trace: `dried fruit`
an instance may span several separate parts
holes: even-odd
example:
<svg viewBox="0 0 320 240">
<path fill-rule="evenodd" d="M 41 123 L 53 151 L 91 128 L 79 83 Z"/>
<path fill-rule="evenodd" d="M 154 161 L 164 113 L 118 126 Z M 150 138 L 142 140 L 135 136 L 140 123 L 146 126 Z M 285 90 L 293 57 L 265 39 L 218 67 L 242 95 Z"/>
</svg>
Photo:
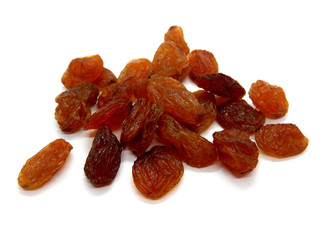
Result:
<svg viewBox="0 0 320 240">
<path fill-rule="evenodd" d="M 217 158 L 218 154 L 215 146 L 209 141 L 205 138 L 181 125 L 174 118 L 167 114 L 163 114 L 158 123 L 157 134 L 159 137 L 161 142 L 165 143 L 165 144 L 174 146 L 178 151 L 181 157 L 182 161 L 186 162 L 188 165 L 199 168 L 206 167 L 213 164 Z"/>
<path fill-rule="evenodd" d="M 289 104 L 286 98 L 285 92 L 280 86 L 272 85 L 267 82 L 259 80 L 252 84 L 249 91 L 249 96 L 254 104 L 266 117 L 270 118 L 274 118 L 274 119 L 283 117 L 288 111 Z"/>
<path fill-rule="evenodd" d="M 227 129 L 222 131 L 213 133 L 214 145 L 218 148 L 219 158 L 234 174 L 243 174 L 251 171 L 255 168 L 258 163 L 259 150 L 254 142 L 250 140 L 250 135 L 246 132 L 235 129 Z"/>
<path fill-rule="evenodd" d="M 285 157 L 289 157 L 297 155 L 303 152 L 307 147 L 309 142 L 308 138 L 303 135 L 303 134 L 297 126 L 293 124 L 283 124 L 268 124 L 260 128 L 257 132 L 255 136 L 256 142 L 260 149 L 262 149 L 265 153 L 274 157 L 282 158 Z"/>
<path fill-rule="evenodd" d="M 246 92 L 244 88 L 235 80 L 229 76 L 226 75 L 222 73 L 215 73 L 217 74 L 212 74 L 202 75 L 194 80 L 198 87 L 202 88 L 207 91 L 213 94 L 227 98 L 235 98 L 240 99 L 244 96 Z"/>
<path fill-rule="evenodd" d="M 100 90 L 105 87 L 111 85 L 109 84 L 115 83 L 117 82 L 117 78 L 112 71 L 106 68 L 103 68 L 102 74 L 92 83 L 96 84 L 99 88 Z"/>
<path fill-rule="evenodd" d="M 162 106 L 165 112 L 171 115 L 179 121 L 188 125 L 197 125 L 201 120 L 205 114 L 205 110 L 204 108 L 193 94 L 187 90 L 185 86 L 180 82 L 172 78 L 168 77 L 153 77 L 149 82 L 147 86 L 147 92 L 148 98 L 152 103 L 156 103 Z"/>
<path fill-rule="evenodd" d="M 114 130 L 118 129 L 121 125 L 123 121 L 127 116 L 129 113 L 131 109 L 132 103 L 132 101 L 125 99 L 117 99 L 119 100 L 114 100 L 109 102 L 88 118 L 87 122 L 84 127 L 85 130 L 94 129 L 98 129 L 102 124 L 109 125 L 107 126 L 113 130 Z"/>
<path fill-rule="evenodd" d="M 242 100 L 230 100 L 225 102 L 218 106 L 218 111 L 217 120 L 221 126 L 225 129 L 234 128 L 247 132 L 251 134 L 255 133 L 258 129 L 264 125 L 265 121 L 265 116 L 259 111 L 250 106 L 245 100 L 241 99 Z"/>
<path fill-rule="evenodd" d="M 93 56 L 88 56 L 86 57 L 73 59 L 70 63 L 67 69 L 63 75 L 61 80 L 65 87 L 67 88 L 71 88 L 81 84 L 82 83 L 87 82 L 91 82 L 91 83 L 97 80 L 101 75 L 103 71 L 103 61 L 99 55 L 91 55 Z"/>
<path fill-rule="evenodd" d="M 106 125 L 101 125 L 97 132 L 93 142 L 92 146 L 85 163 L 84 170 L 85 174 L 92 184 L 96 186 L 103 186 L 111 184 L 114 179 L 115 178 L 121 163 L 121 154 L 122 150 L 119 142 L 116 137 Z"/>
<path fill-rule="evenodd" d="M 188 55 L 190 51 L 190 50 L 186 42 L 185 41 L 183 31 L 181 27 L 179 26 L 171 26 L 167 32 L 164 37 L 164 41 L 170 41 L 174 42 L 177 46 L 183 50 L 186 55 Z"/>
<path fill-rule="evenodd" d="M 153 200 L 158 199 L 162 197 L 166 194 L 178 184 L 183 175 L 184 171 L 183 165 L 179 158 L 179 155 L 172 148 L 165 146 L 155 146 L 149 151 L 138 157 L 134 164 L 132 168 L 132 174 L 134 183 L 136 187 L 145 197 Z"/>
<path fill-rule="evenodd" d="M 190 68 L 189 77 L 193 80 L 203 75 L 214 73 L 218 73 L 219 69 L 218 64 L 214 56 L 211 52 L 205 50 L 201 50 L 197 49 L 189 53 L 188 58 L 189 66 Z"/>
<path fill-rule="evenodd" d="M 98 108 L 101 108 L 105 105 L 111 101 L 116 100 L 122 99 L 126 99 L 130 100 L 132 95 L 132 91 L 131 86 L 125 83 L 121 84 L 117 83 L 112 83 L 106 87 L 102 88 L 97 103 Z"/>
<path fill-rule="evenodd" d="M 48 144 L 48 145 L 43 148 L 36 154 L 32 157 L 26 161 L 19 174 L 18 179 L 18 184 L 23 188 L 27 190 L 32 190 L 36 189 L 40 187 L 50 180 L 56 171 L 57 172 L 63 166 L 69 154 L 73 147 L 67 142 L 63 139 L 58 139 Z"/>
</svg>

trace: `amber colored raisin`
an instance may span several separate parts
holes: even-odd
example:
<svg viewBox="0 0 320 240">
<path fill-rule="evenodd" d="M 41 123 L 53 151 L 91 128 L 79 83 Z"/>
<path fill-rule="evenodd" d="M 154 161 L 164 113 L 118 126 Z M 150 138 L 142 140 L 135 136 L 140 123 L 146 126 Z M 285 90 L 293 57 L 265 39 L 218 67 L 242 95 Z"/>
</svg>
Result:
<svg viewBox="0 0 320 240">
<path fill-rule="evenodd" d="M 184 172 L 184 168 L 179 156 L 175 150 L 169 147 L 165 146 L 155 146 L 149 151 L 145 153 L 136 159 L 132 168 L 132 174 L 134 183 L 137 189 L 147 198 L 154 200 L 161 198 L 177 185 L 182 177 Z"/>
<path fill-rule="evenodd" d="M 213 94 L 227 98 L 235 98 L 240 99 L 244 96 L 246 92 L 244 88 L 235 80 L 229 76 L 226 75 L 222 73 L 215 73 L 217 74 L 212 74 L 202 75 L 194 80 L 198 87 L 202 88 L 207 91 Z"/>
<path fill-rule="evenodd" d="M 213 54 L 209 51 L 196 49 L 189 53 L 188 58 L 190 70 L 189 75 L 189 77 L 193 80 L 203 75 L 214 73 L 218 73 L 219 69 L 218 64 Z"/>
<path fill-rule="evenodd" d="M 204 108 L 193 94 L 187 90 L 185 86 L 180 82 L 170 77 L 153 77 L 150 81 L 147 87 L 148 98 L 152 103 L 156 103 L 162 106 L 165 112 L 171 115 L 179 121 L 188 125 L 195 125 L 199 123 L 205 114 L 205 110 Z"/>
<path fill-rule="evenodd" d="M 121 163 L 121 154 L 122 150 L 119 142 L 115 135 L 111 131 L 107 125 L 101 125 L 96 134 L 94 139 L 84 167 L 85 174 L 92 184 L 96 186 L 103 186 L 111 184 L 114 179 L 115 178 Z"/>
<path fill-rule="evenodd" d="M 284 91 L 280 86 L 272 85 L 267 82 L 259 80 L 251 85 L 249 92 L 249 96 L 254 104 L 266 117 L 275 119 L 283 117 L 288 111 L 289 105 Z"/>
<path fill-rule="evenodd" d="M 101 108 L 109 102 L 115 100 L 122 99 L 126 99 L 130 100 L 133 94 L 130 85 L 129 85 L 125 83 L 121 84 L 117 83 L 113 83 L 101 89 L 101 92 L 98 98 L 97 103 L 97 107 L 100 108 Z"/>
<path fill-rule="evenodd" d="M 188 55 L 190 51 L 190 50 L 184 38 L 184 36 L 182 28 L 179 26 L 171 26 L 168 30 L 164 36 L 164 41 L 171 41 L 173 42 L 184 51 L 185 54 Z"/>
<path fill-rule="evenodd" d="M 117 99 L 119 100 L 114 100 L 109 102 L 88 118 L 86 123 L 84 127 L 85 130 L 94 129 L 98 129 L 102 124 L 109 125 L 107 126 L 113 130 L 116 130 L 121 127 L 122 122 L 126 118 L 130 111 L 131 110 L 132 102 L 131 100 L 123 99 Z"/>
<path fill-rule="evenodd" d="M 155 54 L 153 59 L 152 64 L 149 70 L 149 77 L 155 74 L 158 76 L 163 76 L 172 77 L 178 80 L 182 81 L 184 76 L 186 76 L 185 72 L 188 67 L 188 63 L 187 56 L 182 49 L 178 47 L 175 43 L 170 41 L 166 41 L 160 45 Z"/>
<path fill-rule="evenodd" d="M 222 131 L 213 133 L 214 145 L 218 148 L 219 158 L 234 174 L 243 174 L 251 171 L 257 166 L 258 162 L 259 151 L 255 143 L 250 140 L 250 135 L 246 132 L 236 129 L 227 129 Z"/>
<path fill-rule="evenodd" d="M 91 55 L 93 56 L 88 56 L 86 57 L 73 59 L 70 63 L 67 69 L 63 75 L 61 80 L 65 87 L 67 88 L 71 88 L 76 86 L 84 82 L 91 82 L 91 83 L 98 79 L 101 75 L 103 71 L 103 61 L 99 55 Z"/>
<path fill-rule="evenodd" d="M 309 142 L 308 138 L 303 135 L 303 134 L 297 126 L 293 124 L 280 123 L 278 124 L 268 124 L 260 128 L 255 135 L 255 139 L 258 146 L 261 149 L 267 154 L 276 157 L 281 158 L 294 156 L 299 154 L 303 152 L 307 147 Z"/>
<path fill-rule="evenodd" d="M 48 144 L 48 145 L 43 148 L 36 154 L 32 157 L 26 161 L 19 174 L 18 179 L 18 184 L 24 189 L 29 190 L 33 190 L 38 188 L 42 186 L 51 179 L 55 172 L 57 172 L 63 166 L 66 161 L 69 154 L 73 147 L 67 142 L 63 139 L 58 139 Z"/>
<path fill-rule="evenodd" d="M 105 87 L 111 85 L 109 84 L 115 83 L 117 82 L 117 78 L 112 71 L 106 68 L 103 68 L 103 72 L 102 73 L 93 83 L 97 85 L 98 86 L 100 90 Z"/>
<path fill-rule="evenodd" d="M 174 146 L 178 151 L 181 157 L 182 161 L 186 162 L 188 165 L 199 168 L 206 167 L 213 164 L 217 160 L 218 154 L 216 148 L 213 144 L 205 138 L 181 125 L 181 124 L 168 114 L 163 114 L 158 122 L 157 135 L 159 136 L 159 140 L 165 144 Z"/>
<path fill-rule="evenodd" d="M 255 133 L 258 129 L 264 125 L 265 121 L 265 116 L 259 111 L 250 106 L 245 100 L 241 99 L 242 100 L 230 100 L 219 105 L 217 109 L 218 109 L 217 120 L 220 125 L 225 129 L 234 128 L 247 132 L 251 134 Z"/>
<path fill-rule="evenodd" d="M 138 135 L 130 142 L 128 144 L 129 149 L 136 155 L 139 156 L 145 152 L 152 142 L 156 132 L 157 127 L 158 127 L 157 123 L 164 111 L 162 107 L 160 105 L 154 104 L 153 103 L 152 107 L 145 120 L 143 126 L 140 131 Z"/>
<path fill-rule="evenodd" d="M 121 72 L 118 78 L 118 83 L 125 83 L 129 84 L 132 88 L 136 87 L 134 86 L 141 83 L 149 78 L 149 76 L 148 72 L 151 65 L 151 61 L 145 58 L 140 58 L 138 59 L 134 59 L 127 63 L 125 67 Z"/>
<path fill-rule="evenodd" d="M 144 98 L 141 98 L 136 101 L 131 111 L 128 115 L 124 120 L 121 135 L 120 141 L 122 146 L 124 147 L 137 136 L 141 128 L 143 127 L 145 119 L 146 119 L 152 107 L 152 103 L 148 101 L 148 100 Z"/>
</svg>

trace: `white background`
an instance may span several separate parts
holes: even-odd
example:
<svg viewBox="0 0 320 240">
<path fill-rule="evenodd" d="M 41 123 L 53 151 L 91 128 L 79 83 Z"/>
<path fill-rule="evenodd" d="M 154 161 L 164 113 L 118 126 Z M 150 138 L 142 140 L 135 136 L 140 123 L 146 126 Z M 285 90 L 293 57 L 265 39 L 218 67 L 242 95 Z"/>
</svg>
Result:
<svg viewBox="0 0 320 240">
<path fill-rule="evenodd" d="M 319 139 L 319 46 L 320 42 L 319 29 L 320 18 L 318 1 L 172 1 L 116 1 L 17 1 L 0 1 L 0 38 L 1 120 L 0 183 L 1 188 L 0 221 L 0 239 L 105 239 L 243 239 L 302 239 L 311 240 L 320 239 L 320 205 L 319 188 L 320 178 Z M 163 35 L 171 25 L 179 25 L 183 27 L 185 38 L 191 49 L 205 49 L 214 53 L 222 72 L 231 76 L 240 82 L 247 91 L 252 83 L 259 79 L 282 86 L 290 104 L 288 115 L 276 121 L 267 120 L 267 123 L 276 122 L 295 123 L 310 140 L 308 149 L 301 155 L 285 159 L 275 159 L 260 153 L 259 164 L 253 172 L 242 178 L 237 178 L 231 174 L 219 163 L 204 169 L 195 169 L 185 165 L 185 173 L 179 185 L 163 199 L 156 201 L 147 200 L 137 191 L 132 181 L 131 168 L 135 157 L 128 151 L 123 151 L 121 167 L 115 180 L 111 186 L 96 189 L 88 181 L 83 172 L 83 167 L 93 139 L 91 132 L 81 132 L 74 134 L 65 134 L 60 131 L 54 118 L 55 97 L 65 89 L 59 80 L 72 58 L 100 54 L 104 61 L 104 65 L 118 75 L 127 62 L 135 58 L 145 57 L 152 60 L 154 52 L 163 40 Z M 66 164 L 47 185 L 36 191 L 25 191 L 19 188 L 16 178 L 26 160 L 56 138 L 64 138 L 74 146 Z M 203 135 L 212 141 L 212 133 L 222 128 L 215 122 Z M 192 91 L 196 88 L 186 79 L 186 86 Z M 245 99 L 252 104 L 246 95 Z"/>
</svg>

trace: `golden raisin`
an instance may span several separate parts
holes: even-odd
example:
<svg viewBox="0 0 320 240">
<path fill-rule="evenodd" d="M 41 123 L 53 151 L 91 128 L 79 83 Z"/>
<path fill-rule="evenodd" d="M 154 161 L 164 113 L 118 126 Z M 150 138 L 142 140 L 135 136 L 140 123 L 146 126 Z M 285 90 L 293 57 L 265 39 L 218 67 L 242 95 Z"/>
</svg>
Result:
<svg viewBox="0 0 320 240">
<path fill-rule="evenodd" d="M 186 55 L 188 55 L 190 51 L 190 50 L 184 38 L 184 36 L 182 28 L 179 26 L 171 26 L 166 33 L 164 37 L 164 41 L 170 41 L 174 42 L 177 46 L 183 50 Z"/>
</svg>

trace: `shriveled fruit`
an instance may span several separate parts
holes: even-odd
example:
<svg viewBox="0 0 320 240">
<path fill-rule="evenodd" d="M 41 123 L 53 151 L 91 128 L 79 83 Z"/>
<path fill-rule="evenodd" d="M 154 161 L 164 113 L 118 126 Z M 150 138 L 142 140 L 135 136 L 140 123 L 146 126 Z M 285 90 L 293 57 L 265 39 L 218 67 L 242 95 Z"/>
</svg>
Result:
<svg viewBox="0 0 320 240">
<path fill-rule="evenodd" d="M 101 92 L 98 98 L 97 104 L 98 108 L 101 108 L 105 105 L 111 101 L 116 100 L 122 99 L 126 99 L 130 100 L 133 94 L 130 85 L 125 83 L 121 84 L 117 83 L 113 83 L 101 89 Z"/>
<path fill-rule="evenodd" d="M 170 77 L 153 77 L 149 82 L 147 86 L 147 92 L 148 98 L 152 103 L 156 103 L 162 106 L 165 112 L 171 115 L 179 121 L 188 125 L 197 125 L 201 120 L 205 114 L 205 110 L 204 108 L 193 94 L 187 90 L 185 86 L 180 82 Z"/>
<path fill-rule="evenodd" d="M 114 100 L 109 102 L 88 118 L 86 123 L 84 127 L 85 130 L 94 129 L 98 129 L 102 124 L 109 125 L 107 126 L 113 130 L 114 130 L 118 129 L 121 125 L 123 121 L 127 116 L 131 110 L 132 102 L 131 100 L 123 99 L 117 99 L 119 100 Z"/>
<path fill-rule="evenodd" d="M 184 51 L 185 54 L 188 55 L 190 51 L 190 50 L 184 38 L 184 36 L 182 28 L 179 26 L 171 26 L 166 33 L 164 37 L 164 41 L 171 41 L 173 42 Z"/>
<path fill-rule="evenodd" d="M 67 142 L 63 139 L 58 139 L 48 144 L 48 145 L 43 148 L 36 154 L 32 157 L 26 161 L 19 174 L 18 179 L 18 184 L 23 188 L 27 190 L 32 190 L 36 189 L 40 187 L 50 180 L 56 171 L 57 172 L 63 166 L 66 161 L 69 154 L 73 147 Z"/>
<path fill-rule="evenodd" d="M 96 84 L 99 88 L 100 90 L 105 87 L 113 83 L 115 83 L 117 82 L 117 78 L 112 71 L 106 68 L 103 68 L 102 74 L 92 83 Z"/>
<path fill-rule="evenodd" d="M 250 140 L 250 136 L 247 132 L 241 131 L 237 129 L 227 129 L 222 131 L 213 133 L 214 145 L 218 148 L 219 158 L 234 174 L 243 174 L 251 171 L 255 168 L 258 163 L 259 150 L 254 142 Z"/>
<path fill-rule="evenodd" d="M 76 86 L 84 82 L 91 82 L 91 83 L 98 79 L 101 75 L 103 71 L 103 61 L 99 55 L 91 55 L 93 56 L 88 56 L 86 57 L 73 59 L 70 63 L 67 69 L 63 75 L 61 80 L 65 87 L 67 88 L 71 88 Z"/>
<path fill-rule="evenodd" d="M 256 142 L 260 149 L 262 149 L 265 153 L 274 157 L 282 158 L 285 157 L 289 157 L 297 155 L 303 152 L 307 147 L 309 142 L 308 138 L 303 135 L 303 134 L 297 126 L 293 124 L 280 123 L 278 124 L 268 124 L 260 128 L 257 132 L 255 136 Z"/>
<path fill-rule="evenodd" d="M 187 56 L 181 48 L 177 46 L 174 42 L 170 41 L 166 41 L 160 45 L 155 54 L 153 59 L 152 64 L 149 70 L 149 76 L 155 75 L 159 76 L 163 76 L 172 77 L 178 80 L 182 81 L 184 77 L 188 75 L 184 73 L 188 67 L 188 63 Z"/>
<path fill-rule="evenodd" d="M 178 184 L 183 175 L 184 171 L 183 165 L 176 151 L 170 147 L 164 146 L 155 146 L 149 151 L 138 157 L 134 164 L 132 168 L 132 174 L 134 183 L 136 187 L 145 197 L 153 200 L 158 199 L 162 197 L 166 194 Z"/>
<path fill-rule="evenodd" d="M 181 157 L 182 161 L 186 162 L 188 165 L 199 168 L 206 167 L 213 164 L 217 158 L 218 154 L 215 146 L 209 141 L 205 138 L 181 125 L 181 124 L 168 114 L 163 114 L 158 122 L 157 135 L 159 136 L 159 140 L 165 144 L 174 146 L 178 151 Z"/>
<path fill-rule="evenodd" d="M 128 144 L 129 149 L 136 155 L 139 156 L 145 152 L 152 142 L 156 132 L 157 127 L 158 127 L 157 123 L 159 119 L 162 115 L 164 111 L 162 107 L 160 105 L 154 104 L 153 103 L 152 107 L 145 120 L 143 126 L 137 136 L 131 141 Z"/>
<path fill-rule="evenodd" d="M 191 51 L 188 56 L 189 67 L 190 67 L 189 77 L 193 80 L 203 75 L 214 73 L 218 73 L 219 69 L 218 64 L 213 54 L 209 51 L 196 49 L 196 50 Z"/>
<path fill-rule="evenodd" d="M 225 129 L 234 128 L 247 132 L 251 134 L 255 133 L 258 129 L 264 125 L 265 121 L 265 116 L 259 111 L 250 106 L 245 100 L 241 99 L 242 100 L 230 100 L 219 105 L 218 108 L 217 120 L 221 126 Z"/>
<path fill-rule="evenodd" d="M 244 96 L 246 92 L 244 88 L 235 80 L 229 76 L 226 75 L 222 73 L 218 73 L 214 74 L 210 74 L 202 75 L 194 80 L 198 87 L 202 88 L 207 91 L 213 94 L 227 98 L 233 98 L 240 99 Z"/>
<path fill-rule="evenodd" d="M 274 119 L 283 117 L 288 111 L 289 105 L 284 91 L 280 86 L 272 85 L 265 81 L 259 80 L 251 85 L 249 92 L 249 96 L 254 104 L 266 117 L 270 118 L 274 118 Z"/>
<path fill-rule="evenodd" d="M 111 184 L 114 179 L 115 178 L 121 163 L 121 154 L 122 150 L 119 142 L 116 137 L 111 131 L 107 125 L 101 125 L 97 132 L 93 142 L 85 164 L 84 169 L 85 174 L 92 184 L 96 186 L 103 186 Z"/>
</svg>

